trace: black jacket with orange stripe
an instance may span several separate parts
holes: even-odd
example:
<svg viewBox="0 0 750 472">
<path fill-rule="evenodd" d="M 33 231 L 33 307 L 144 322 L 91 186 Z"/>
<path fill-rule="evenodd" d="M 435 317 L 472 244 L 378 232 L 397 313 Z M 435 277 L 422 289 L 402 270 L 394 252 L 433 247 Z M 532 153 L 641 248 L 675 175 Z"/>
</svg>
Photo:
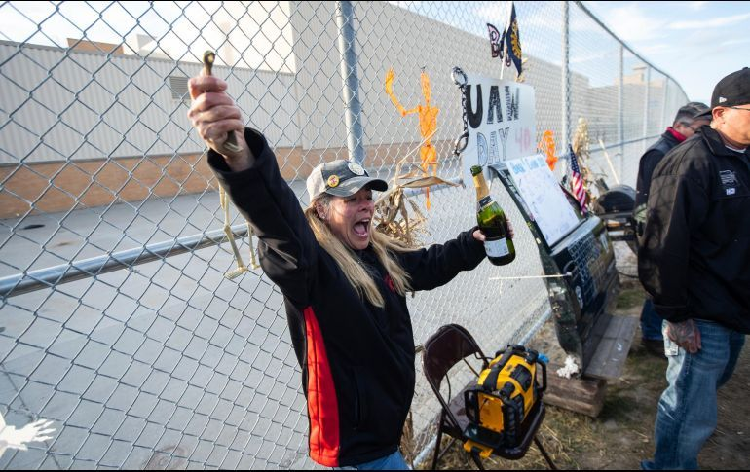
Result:
<svg viewBox="0 0 750 472">
<path fill-rule="evenodd" d="M 258 247 L 262 269 L 282 290 L 293 345 L 302 370 L 310 423 L 309 444 L 311 458 L 325 466 L 357 465 L 396 452 L 415 388 L 415 349 L 410 318 L 405 298 L 394 291 L 392 282 L 372 250 L 357 251 L 360 261 L 367 266 L 385 299 L 385 308 L 375 307 L 359 296 L 331 256 L 318 245 L 297 198 L 282 178 L 275 156 L 262 135 L 255 130 L 245 129 L 245 138 L 255 158 L 252 168 L 239 172 L 231 172 L 220 155 L 209 151 L 208 162 L 222 185 L 247 219 L 260 240 Z M 413 290 L 429 290 L 447 283 L 460 272 L 474 269 L 486 257 L 483 245 L 472 237 L 470 230 L 441 245 L 395 254 L 402 267 L 410 274 Z"/>
</svg>

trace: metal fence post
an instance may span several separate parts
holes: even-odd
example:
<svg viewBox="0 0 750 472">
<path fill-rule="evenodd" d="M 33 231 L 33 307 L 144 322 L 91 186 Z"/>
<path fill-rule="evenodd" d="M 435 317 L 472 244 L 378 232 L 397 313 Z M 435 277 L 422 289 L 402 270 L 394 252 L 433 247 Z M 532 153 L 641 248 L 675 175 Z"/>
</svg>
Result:
<svg viewBox="0 0 750 472">
<path fill-rule="evenodd" d="M 563 153 L 567 151 L 570 140 L 571 111 L 570 102 L 570 73 L 569 69 L 570 49 L 569 28 L 570 24 L 569 17 L 569 3 L 566 1 L 562 1 L 563 13 L 562 36 L 562 101 L 562 145 Z"/>
<path fill-rule="evenodd" d="M 349 153 L 349 158 L 359 163 L 364 162 L 365 154 L 363 143 L 363 133 L 361 123 L 361 105 L 359 99 L 359 86 L 357 74 L 356 33 L 353 25 L 354 19 L 354 9 L 351 1 L 336 1 L 336 21 L 339 32 L 338 43 L 341 58 L 340 73 L 343 83 L 343 92 L 346 109 L 345 114 L 345 120 L 347 132 L 347 145 Z"/>
<path fill-rule="evenodd" d="M 650 105 L 650 94 L 651 72 L 651 68 L 647 63 L 646 74 L 646 84 L 644 110 L 643 133 L 644 137 L 649 135 L 649 127 Z M 647 143 L 645 139 L 643 141 L 643 151 L 645 151 Z"/>
<path fill-rule="evenodd" d="M 618 98 L 618 137 L 620 152 L 620 164 L 619 174 L 622 178 L 623 173 L 624 151 L 624 89 L 624 71 L 623 46 L 620 42 L 619 49 L 619 75 Z"/>
<path fill-rule="evenodd" d="M 669 96 L 668 93 L 670 81 L 666 76 L 664 82 L 663 102 L 662 105 L 661 117 L 659 125 L 659 130 L 663 129 L 666 125 L 665 121 L 666 119 L 666 115 L 668 99 Z"/>
</svg>

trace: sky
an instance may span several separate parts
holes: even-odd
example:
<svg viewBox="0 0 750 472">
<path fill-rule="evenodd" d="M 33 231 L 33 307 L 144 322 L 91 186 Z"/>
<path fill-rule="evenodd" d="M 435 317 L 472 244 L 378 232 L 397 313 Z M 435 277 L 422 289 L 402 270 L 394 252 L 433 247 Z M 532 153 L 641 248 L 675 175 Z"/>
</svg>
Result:
<svg viewBox="0 0 750 472">
<path fill-rule="evenodd" d="M 644 58 L 674 78 L 683 88 L 691 101 L 701 101 L 708 104 L 714 87 L 723 77 L 750 64 L 750 2 L 698 1 L 668 2 L 652 1 L 648 2 L 638 1 L 612 2 L 598 1 L 585 1 L 584 5 L 599 18 L 626 43 Z"/>
</svg>

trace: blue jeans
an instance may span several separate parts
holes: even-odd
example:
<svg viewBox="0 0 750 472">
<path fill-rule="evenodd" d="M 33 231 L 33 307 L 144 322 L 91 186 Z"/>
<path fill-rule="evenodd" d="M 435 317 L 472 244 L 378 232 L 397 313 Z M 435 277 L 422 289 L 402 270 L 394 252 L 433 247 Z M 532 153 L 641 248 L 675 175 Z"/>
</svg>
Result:
<svg viewBox="0 0 750 472">
<path fill-rule="evenodd" d="M 663 320 L 657 314 L 652 300 L 650 298 L 645 300 L 642 310 L 640 318 L 642 337 L 645 340 L 655 340 L 662 341 L 662 336 L 661 329 Z"/>
<path fill-rule="evenodd" d="M 394 452 L 394 453 L 372 461 L 352 466 L 339 467 L 333 469 L 348 470 L 411 470 L 408 466 L 399 451 Z"/>
<path fill-rule="evenodd" d="M 694 355 L 679 347 L 664 336 L 665 352 L 669 361 L 666 375 L 669 385 L 662 394 L 658 403 L 655 430 L 656 450 L 654 459 L 641 462 L 642 469 L 694 469 L 698 467 L 697 456 L 706 440 L 712 435 L 717 423 L 717 389 L 730 379 L 744 341 L 744 336 L 716 322 L 694 320 L 701 335 L 701 349 Z"/>
</svg>

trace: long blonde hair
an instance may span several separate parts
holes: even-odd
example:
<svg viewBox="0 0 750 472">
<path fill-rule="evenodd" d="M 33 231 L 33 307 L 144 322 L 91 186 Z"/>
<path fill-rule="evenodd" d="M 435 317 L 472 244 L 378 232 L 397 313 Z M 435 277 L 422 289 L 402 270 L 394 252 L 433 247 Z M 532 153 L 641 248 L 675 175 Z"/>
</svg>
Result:
<svg viewBox="0 0 750 472">
<path fill-rule="evenodd" d="M 359 295 L 375 306 L 383 308 L 385 304 L 384 299 L 371 276 L 358 261 L 353 251 L 331 232 L 325 222 L 321 220 L 316 209 L 316 204 L 329 207 L 332 197 L 324 193 L 312 201 L 304 213 L 321 247 L 332 256 Z M 412 290 L 410 276 L 399 264 L 393 253 L 413 250 L 397 240 L 379 232 L 373 228 L 371 231 L 370 244 L 379 260 L 391 278 L 396 292 L 402 296 Z"/>
</svg>

